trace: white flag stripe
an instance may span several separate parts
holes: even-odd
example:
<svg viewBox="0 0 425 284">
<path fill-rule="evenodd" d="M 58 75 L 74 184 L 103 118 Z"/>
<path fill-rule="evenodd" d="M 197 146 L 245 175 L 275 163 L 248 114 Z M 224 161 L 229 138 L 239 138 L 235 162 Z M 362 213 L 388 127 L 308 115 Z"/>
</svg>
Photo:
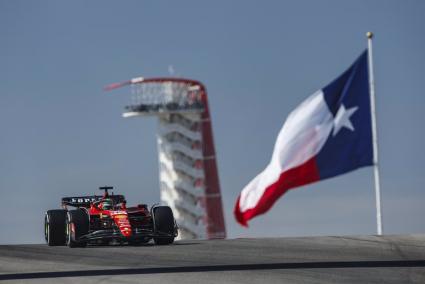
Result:
<svg viewBox="0 0 425 284">
<path fill-rule="evenodd" d="M 324 99 L 322 90 L 319 90 L 309 97 L 294 110 L 290 114 L 284 124 L 279 134 L 276 142 L 271 160 L 268 166 L 247 185 L 242 191 L 240 196 L 239 205 L 242 212 L 255 207 L 260 199 L 263 195 L 267 187 L 276 182 L 282 173 L 303 164 L 316 155 L 324 145 L 333 127 L 333 117 Z"/>
</svg>

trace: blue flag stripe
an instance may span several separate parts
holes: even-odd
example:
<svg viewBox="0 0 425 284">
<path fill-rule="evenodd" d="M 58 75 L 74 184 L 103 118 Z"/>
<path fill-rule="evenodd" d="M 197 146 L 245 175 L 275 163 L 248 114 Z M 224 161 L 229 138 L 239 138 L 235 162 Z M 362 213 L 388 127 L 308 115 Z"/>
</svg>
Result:
<svg viewBox="0 0 425 284">
<path fill-rule="evenodd" d="M 348 122 L 343 126 L 332 131 L 324 146 L 317 156 L 317 162 L 321 179 L 329 178 L 341 174 L 354 170 L 360 167 L 373 165 L 373 155 L 369 88 L 368 79 L 367 49 L 359 57 L 345 72 L 323 89 L 324 99 L 336 121 L 339 111 L 343 114 L 345 109 Z"/>
</svg>

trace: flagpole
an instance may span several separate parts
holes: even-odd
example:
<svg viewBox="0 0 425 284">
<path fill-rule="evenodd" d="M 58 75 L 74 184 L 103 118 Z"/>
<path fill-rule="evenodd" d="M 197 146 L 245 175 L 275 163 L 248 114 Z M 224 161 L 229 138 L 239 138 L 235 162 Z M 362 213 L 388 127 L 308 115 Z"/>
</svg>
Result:
<svg viewBox="0 0 425 284">
<path fill-rule="evenodd" d="M 373 66 L 373 61 L 372 44 L 373 32 L 367 32 L 368 44 L 368 63 L 369 73 L 370 95 L 370 99 L 372 130 L 373 152 L 373 156 L 374 178 L 375 184 L 376 206 L 377 230 L 377 235 L 382 235 L 383 232 L 382 217 L 381 194 L 380 191 L 380 180 L 378 162 L 378 148 L 377 131 L 376 116 L 375 93 L 375 88 Z"/>
</svg>

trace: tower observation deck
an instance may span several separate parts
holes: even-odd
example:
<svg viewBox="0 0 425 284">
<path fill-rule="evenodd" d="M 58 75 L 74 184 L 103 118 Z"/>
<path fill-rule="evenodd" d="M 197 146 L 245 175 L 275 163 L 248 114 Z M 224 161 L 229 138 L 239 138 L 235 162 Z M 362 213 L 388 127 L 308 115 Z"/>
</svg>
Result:
<svg viewBox="0 0 425 284">
<path fill-rule="evenodd" d="M 211 121 L 208 104 L 206 87 L 200 82 L 193 80 L 178 78 L 146 78 L 138 77 L 122 83 L 118 83 L 107 86 L 104 90 L 111 90 L 126 86 L 131 86 L 131 104 L 125 107 L 124 117 L 136 117 L 157 116 L 159 124 L 157 136 L 159 167 L 159 177 L 161 202 L 171 207 L 179 227 L 179 239 L 202 239 L 225 238 L 226 234 L 220 188 L 216 160 Z"/>
</svg>

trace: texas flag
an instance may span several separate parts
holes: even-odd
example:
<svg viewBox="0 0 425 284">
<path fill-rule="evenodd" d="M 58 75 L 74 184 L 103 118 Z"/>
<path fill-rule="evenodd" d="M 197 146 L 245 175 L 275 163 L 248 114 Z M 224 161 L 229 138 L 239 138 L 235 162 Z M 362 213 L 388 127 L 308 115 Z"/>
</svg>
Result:
<svg viewBox="0 0 425 284">
<path fill-rule="evenodd" d="M 277 200 L 281 196 L 290 189 L 339 175 L 361 167 L 373 165 L 373 155 L 371 121 L 370 100 L 368 77 L 367 49 L 360 56 L 345 72 L 327 86 L 311 95 L 294 110 L 288 116 L 276 140 L 271 160 L 267 167 L 250 182 L 242 191 L 237 200 L 234 211 L 236 219 L 241 225 L 247 226 L 247 221 L 269 210 Z"/>
</svg>

